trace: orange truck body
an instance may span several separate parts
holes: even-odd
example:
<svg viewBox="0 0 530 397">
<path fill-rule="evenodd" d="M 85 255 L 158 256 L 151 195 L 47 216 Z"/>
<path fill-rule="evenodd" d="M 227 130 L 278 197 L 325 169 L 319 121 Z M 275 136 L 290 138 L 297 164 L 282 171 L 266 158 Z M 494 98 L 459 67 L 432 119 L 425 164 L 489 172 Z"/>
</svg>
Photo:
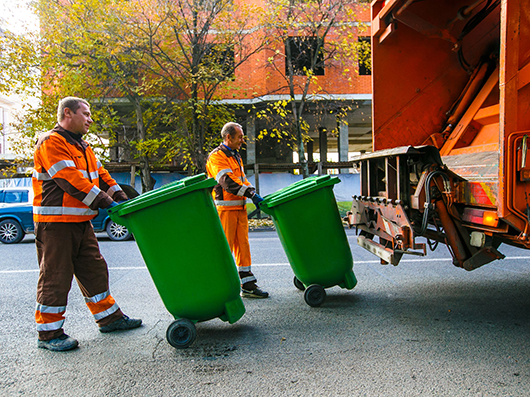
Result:
<svg viewBox="0 0 530 397">
<path fill-rule="evenodd" d="M 455 265 L 471 270 L 504 256 L 497 249 L 501 242 L 530 249 L 530 68 L 530 0 L 373 0 L 372 4 L 373 152 L 355 158 L 361 174 L 361 196 L 355 196 L 347 221 L 359 231 L 358 244 L 380 256 L 383 263 L 397 264 L 404 254 L 426 255 L 426 245 L 447 244 L 453 256 Z M 416 242 L 417 237 L 426 237 L 428 244 Z"/>
</svg>

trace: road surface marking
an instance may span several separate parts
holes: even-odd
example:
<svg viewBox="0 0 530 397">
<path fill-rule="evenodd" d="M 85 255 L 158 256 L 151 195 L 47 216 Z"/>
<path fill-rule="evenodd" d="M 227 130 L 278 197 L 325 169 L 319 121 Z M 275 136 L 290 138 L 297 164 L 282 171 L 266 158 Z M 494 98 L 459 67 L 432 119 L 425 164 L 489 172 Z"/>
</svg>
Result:
<svg viewBox="0 0 530 397">
<path fill-rule="evenodd" d="M 452 258 L 423 258 L 421 259 L 404 259 L 399 263 L 410 263 L 433 262 L 452 262 Z M 388 278 L 376 270 L 376 268 L 370 265 L 375 264 L 379 264 L 380 260 L 373 260 L 355 261 L 354 259 L 354 265 L 369 265 L 369 267 L 385 278 Z M 21 270 L 0 270 L 0 274 L 34 273 L 38 273 L 40 269 L 25 269 Z M 290 266 L 290 264 L 285 262 L 280 263 L 264 263 L 252 264 L 253 267 L 279 267 Z M 109 267 L 109 270 L 146 270 L 147 266 L 129 266 L 127 267 Z M 499 270 L 523 274 L 526 274 L 526 272 L 508 269 L 490 264 L 487 267 Z M 505 260 L 530 260 L 530 256 L 517 256 L 515 257 L 506 257 Z M 388 279 L 388 280 L 393 282 L 392 280 Z"/>
</svg>

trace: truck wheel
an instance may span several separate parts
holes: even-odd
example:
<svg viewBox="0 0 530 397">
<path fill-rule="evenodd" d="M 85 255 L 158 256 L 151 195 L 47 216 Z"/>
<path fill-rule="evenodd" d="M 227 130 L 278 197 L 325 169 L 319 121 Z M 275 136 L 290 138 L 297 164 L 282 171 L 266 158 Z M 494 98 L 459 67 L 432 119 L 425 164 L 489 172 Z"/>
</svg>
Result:
<svg viewBox="0 0 530 397">
<path fill-rule="evenodd" d="M 0 242 L 7 244 L 14 244 L 20 242 L 24 238 L 25 234 L 20 224 L 16 220 L 12 219 L 6 219 L 0 222 Z"/>
<path fill-rule="evenodd" d="M 325 289 L 322 286 L 315 284 L 308 286 L 304 293 L 304 299 L 307 304 L 312 307 L 318 307 L 324 302 L 326 295 Z"/>
<path fill-rule="evenodd" d="M 306 288 L 305 287 L 303 283 L 295 276 L 293 280 L 295 287 L 301 291 L 305 291 Z"/>
<path fill-rule="evenodd" d="M 106 227 L 106 231 L 110 239 L 114 241 L 124 241 L 129 240 L 132 236 L 132 235 L 125 226 L 120 225 L 111 220 L 109 220 Z"/>
<path fill-rule="evenodd" d="M 166 334 L 166 338 L 169 344 L 174 347 L 179 349 L 183 349 L 188 347 L 196 340 L 197 332 L 194 323 L 188 319 L 182 318 L 183 319 L 178 319 L 172 322 L 168 328 Z"/>
</svg>

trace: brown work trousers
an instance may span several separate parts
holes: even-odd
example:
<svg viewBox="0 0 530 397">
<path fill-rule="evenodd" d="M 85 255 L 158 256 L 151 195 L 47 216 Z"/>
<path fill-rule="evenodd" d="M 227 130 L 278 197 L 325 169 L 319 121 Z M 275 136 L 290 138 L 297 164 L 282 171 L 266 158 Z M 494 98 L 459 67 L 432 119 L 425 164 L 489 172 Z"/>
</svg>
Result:
<svg viewBox="0 0 530 397">
<path fill-rule="evenodd" d="M 40 271 L 37 289 L 37 303 L 48 306 L 66 306 L 73 276 L 75 276 L 83 297 L 91 297 L 109 290 L 109 281 L 107 264 L 100 252 L 98 242 L 90 221 L 75 223 L 41 222 L 35 222 L 35 240 Z M 107 325 L 121 318 L 124 314 L 119 310 L 95 322 L 100 326 Z M 65 332 L 61 329 L 51 331 L 39 331 L 39 340 L 50 340 L 60 336 Z"/>
</svg>

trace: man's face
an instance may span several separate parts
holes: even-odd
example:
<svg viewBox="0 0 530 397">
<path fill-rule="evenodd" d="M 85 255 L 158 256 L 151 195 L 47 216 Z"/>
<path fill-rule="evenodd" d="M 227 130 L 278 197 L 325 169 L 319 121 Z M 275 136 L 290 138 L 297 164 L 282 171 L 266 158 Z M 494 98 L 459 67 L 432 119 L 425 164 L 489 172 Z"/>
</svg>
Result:
<svg viewBox="0 0 530 397">
<path fill-rule="evenodd" d="M 65 115 L 62 125 L 66 130 L 82 135 L 87 133 L 93 121 L 91 117 L 90 107 L 83 103 L 79 103 L 80 106 L 75 113 L 71 109 L 67 108 L 64 109 Z"/>
<path fill-rule="evenodd" d="M 225 144 L 229 147 L 234 150 L 239 150 L 241 147 L 244 142 L 245 144 L 244 136 L 243 132 L 241 128 L 237 128 L 236 132 L 233 138 L 231 135 L 227 135 L 227 141 Z"/>
</svg>

